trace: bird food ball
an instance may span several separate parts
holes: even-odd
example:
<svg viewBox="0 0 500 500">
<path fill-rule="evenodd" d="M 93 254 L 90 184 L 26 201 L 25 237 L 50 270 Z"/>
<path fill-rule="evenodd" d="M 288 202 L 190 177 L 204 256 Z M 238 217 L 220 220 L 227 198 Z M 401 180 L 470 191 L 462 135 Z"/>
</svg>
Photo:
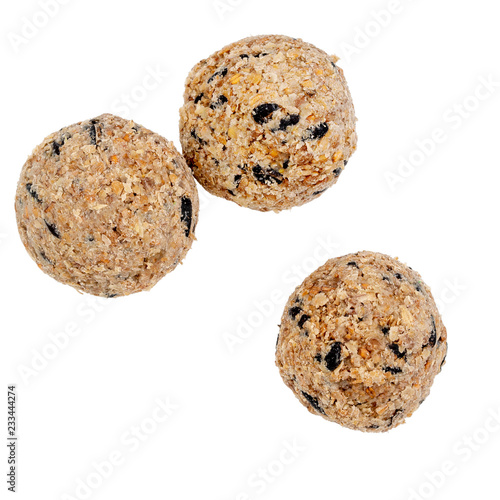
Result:
<svg viewBox="0 0 500 500">
<path fill-rule="evenodd" d="M 182 260 L 191 246 L 198 215 L 198 199 L 195 182 L 183 158 L 172 144 L 159 135 L 130 121 L 106 113 L 94 119 L 71 125 L 49 136 L 36 148 L 23 167 L 18 186 L 15 205 L 19 232 L 27 251 L 43 271 L 62 283 L 70 285 L 80 291 L 103 297 L 121 296 L 149 289 Z"/>
<path fill-rule="evenodd" d="M 262 211 L 279 211 L 301 205 L 317 197 L 336 182 L 356 147 L 355 116 L 352 100 L 343 72 L 336 64 L 337 59 L 308 43 L 284 36 L 259 36 L 242 40 L 226 47 L 196 65 L 187 79 L 184 105 L 181 109 L 180 133 L 184 155 L 195 176 L 202 186 L 214 195 L 233 201 L 242 206 Z"/>
<path fill-rule="evenodd" d="M 307 278 L 294 292 L 287 303 L 282 319 L 276 354 L 276 364 L 285 383 L 309 411 L 349 428 L 371 432 L 383 432 L 398 426 L 415 411 L 428 395 L 435 376 L 441 369 L 447 353 L 447 334 L 430 290 L 417 272 L 389 256 L 370 252 L 361 252 L 330 260 Z"/>
</svg>

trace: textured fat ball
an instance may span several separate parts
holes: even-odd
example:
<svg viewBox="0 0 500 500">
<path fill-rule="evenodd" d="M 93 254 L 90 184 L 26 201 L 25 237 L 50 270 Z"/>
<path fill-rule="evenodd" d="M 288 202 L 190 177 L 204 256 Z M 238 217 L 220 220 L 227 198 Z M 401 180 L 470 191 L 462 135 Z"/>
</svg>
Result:
<svg viewBox="0 0 500 500">
<path fill-rule="evenodd" d="M 180 112 L 180 133 L 184 156 L 200 184 L 211 193 L 246 207 L 261 211 L 279 211 L 301 205 L 318 197 L 336 182 L 356 148 L 355 113 L 350 93 L 342 71 L 335 63 L 336 59 L 311 44 L 290 37 L 269 35 L 248 38 L 232 44 L 197 64 L 187 78 L 183 107 Z"/>
<path fill-rule="evenodd" d="M 401 424 L 414 412 L 428 395 L 435 376 L 441 369 L 447 353 L 447 333 L 429 288 L 417 272 L 389 256 L 371 252 L 361 252 L 330 260 L 308 277 L 290 296 L 282 317 L 276 352 L 276 363 L 284 382 L 309 411 L 349 428 L 369 432 L 384 432 Z"/>
<path fill-rule="evenodd" d="M 182 261 L 191 246 L 198 217 L 198 197 L 193 177 L 183 158 L 171 143 L 160 136 L 130 121 L 108 114 L 69 126 L 49 136 L 36 148 L 23 167 L 17 190 L 15 206 L 19 233 L 28 252 L 42 270 L 57 280 L 80 291 L 103 297 L 116 297 L 149 289 Z"/>
</svg>

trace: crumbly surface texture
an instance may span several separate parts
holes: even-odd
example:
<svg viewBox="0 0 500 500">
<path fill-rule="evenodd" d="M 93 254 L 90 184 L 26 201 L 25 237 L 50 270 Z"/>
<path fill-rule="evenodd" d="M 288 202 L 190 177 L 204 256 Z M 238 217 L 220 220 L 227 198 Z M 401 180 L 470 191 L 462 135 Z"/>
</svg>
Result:
<svg viewBox="0 0 500 500">
<path fill-rule="evenodd" d="M 184 258 L 193 241 L 199 205 L 195 182 L 185 161 L 172 144 L 159 135 L 134 123 L 112 115 L 107 114 L 64 128 L 49 136 L 36 148 L 23 167 L 18 186 L 15 205 L 19 233 L 28 252 L 42 270 L 60 282 L 97 296 L 112 297 L 126 295 L 151 288 Z"/>
<path fill-rule="evenodd" d="M 180 132 L 184 155 L 196 178 L 204 188 L 215 195 L 233 201 L 242 206 L 262 211 L 279 211 L 301 205 L 316 198 L 336 182 L 356 147 L 355 114 L 351 96 L 342 71 L 336 64 L 337 59 L 308 43 L 284 36 L 259 36 L 245 39 L 228 46 L 195 66 L 186 81 L 185 105 L 181 109 Z"/>
<path fill-rule="evenodd" d="M 447 353 L 447 334 L 429 288 L 418 273 L 391 257 L 379 253 L 361 252 L 330 260 L 307 278 L 295 291 L 289 299 L 283 315 L 276 351 L 276 364 L 285 383 L 310 412 L 349 428 L 369 432 L 385 432 L 399 425 L 416 410 L 428 395 L 435 376 L 441 369 Z"/>
</svg>

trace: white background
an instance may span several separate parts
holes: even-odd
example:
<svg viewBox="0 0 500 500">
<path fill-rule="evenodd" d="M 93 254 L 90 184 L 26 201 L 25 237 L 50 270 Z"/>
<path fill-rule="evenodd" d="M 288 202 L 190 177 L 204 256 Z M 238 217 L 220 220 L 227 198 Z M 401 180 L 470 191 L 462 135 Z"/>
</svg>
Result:
<svg viewBox="0 0 500 500">
<path fill-rule="evenodd" d="M 500 422 L 493 425 L 492 412 L 500 421 L 498 296 L 499 270 L 498 218 L 500 85 L 498 3 L 493 0 L 340 0 L 310 1 L 232 0 L 150 1 L 59 0 L 48 19 L 36 0 L 1 2 L 1 121 L 2 180 L 0 185 L 1 331 L 0 437 L 6 435 L 6 384 L 18 385 L 19 469 L 17 498 L 29 500 L 84 498 L 80 481 L 92 483 L 88 498 L 247 500 L 321 498 L 419 499 L 499 498 Z M 254 212 L 201 192 L 203 204 L 195 243 L 183 264 L 149 292 L 115 300 L 94 300 L 56 282 L 39 271 L 22 246 L 15 223 L 14 196 L 20 170 L 30 152 L 48 134 L 65 126 L 109 111 L 130 118 L 178 143 L 178 115 L 185 77 L 195 63 L 225 45 L 246 36 L 269 33 L 285 34 L 302 38 L 339 57 L 354 99 L 358 119 L 359 147 L 337 185 L 311 204 L 280 214 Z M 449 357 L 426 402 L 405 424 L 386 434 L 366 434 L 345 429 L 308 413 L 283 384 L 274 363 L 274 348 L 282 309 L 294 286 L 328 258 L 364 249 L 397 256 L 420 272 L 437 297 L 449 335 Z M 97 475 L 93 464 L 108 461 L 110 456 L 123 458 L 106 479 Z M 168 398 L 176 408 L 165 422 L 153 421 L 164 414 L 157 407 L 157 398 Z M 72 328 L 79 331 L 54 355 L 54 336 Z M 0 469 L 5 479 L 7 448 L 1 444 Z M 131 432 L 142 425 L 143 440 L 137 447 Z M 157 72 L 157 81 L 142 87 L 148 72 Z M 6 481 L 2 478 L 1 496 L 8 499 Z M 296 456 L 284 452 L 286 445 L 297 448 Z M 481 81 L 496 81 L 488 92 Z M 425 156 L 415 141 L 425 144 Z M 42 27 L 26 27 L 32 20 Z"/>
</svg>

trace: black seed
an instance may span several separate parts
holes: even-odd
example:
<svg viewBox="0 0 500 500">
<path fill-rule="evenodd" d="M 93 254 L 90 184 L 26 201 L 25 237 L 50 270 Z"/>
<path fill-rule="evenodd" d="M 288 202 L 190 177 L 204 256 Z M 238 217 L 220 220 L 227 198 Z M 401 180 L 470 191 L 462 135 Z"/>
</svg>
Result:
<svg viewBox="0 0 500 500">
<path fill-rule="evenodd" d="M 218 71 L 211 76 L 208 81 L 208 83 L 210 83 L 218 76 L 220 76 L 222 78 L 226 76 L 228 72 L 228 69 L 226 68 L 222 68 L 222 69 Z"/>
<path fill-rule="evenodd" d="M 321 362 L 322 360 L 322 356 L 319 352 L 318 354 L 316 354 L 314 358 L 317 362 Z"/>
<path fill-rule="evenodd" d="M 48 229 L 52 235 L 59 239 L 61 238 L 61 236 L 56 226 L 55 225 L 48 222 L 44 219 L 44 221 Z"/>
<path fill-rule="evenodd" d="M 390 282 L 390 279 L 387 277 L 385 276 L 381 279 L 388 282 Z"/>
<path fill-rule="evenodd" d="M 192 219 L 192 203 L 189 197 L 183 196 L 181 200 L 181 221 L 185 224 L 186 228 L 185 233 L 186 237 L 189 237 L 191 229 Z"/>
<path fill-rule="evenodd" d="M 319 400 L 316 398 L 303 391 L 301 391 L 304 397 L 316 411 L 322 414 L 325 414 L 324 410 L 323 410 L 319 404 Z"/>
<path fill-rule="evenodd" d="M 71 139 L 71 135 L 68 134 L 61 137 L 60 141 L 53 141 L 52 146 L 52 151 L 53 155 L 59 156 L 60 154 L 60 150 L 61 148 L 70 137 Z"/>
<path fill-rule="evenodd" d="M 210 104 L 210 108 L 213 110 L 215 110 L 217 108 L 222 106 L 228 102 L 228 98 L 224 95 L 220 95 L 222 96 L 219 96 L 218 100 Z"/>
<path fill-rule="evenodd" d="M 304 141 L 311 140 L 319 139 L 325 136 L 329 130 L 329 128 L 328 123 L 324 122 L 307 129 L 305 134 L 303 138 Z"/>
<path fill-rule="evenodd" d="M 285 160 L 283 164 L 283 168 L 286 169 L 290 166 L 289 165 L 290 162 L 288 158 L 287 160 Z"/>
<path fill-rule="evenodd" d="M 132 131 L 133 129 L 137 134 L 139 131 L 140 127 L 139 125 L 135 125 L 132 127 Z"/>
<path fill-rule="evenodd" d="M 233 192 L 235 191 L 229 190 L 228 189 L 229 194 L 233 195 L 231 196 L 235 196 L 237 195 Z"/>
<path fill-rule="evenodd" d="M 385 367 L 384 370 L 385 372 L 389 372 L 394 375 L 394 374 L 401 373 L 402 371 L 402 369 L 397 367 Z"/>
<path fill-rule="evenodd" d="M 333 62 L 331 62 L 331 63 L 333 67 L 333 68 L 337 68 L 336 64 Z"/>
<path fill-rule="evenodd" d="M 349 261 L 347 265 L 350 266 L 357 267 L 355 268 L 359 269 L 359 267 L 357 263 L 353 261 L 350 262 Z"/>
<path fill-rule="evenodd" d="M 201 94 L 200 94 L 195 98 L 194 103 L 196 104 L 200 102 L 204 95 L 202 92 Z"/>
<path fill-rule="evenodd" d="M 300 119 L 300 115 L 296 114 L 291 114 L 293 115 L 289 115 L 281 120 L 279 126 L 279 130 L 281 131 L 285 131 L 288 127 L 293 126 L 299 123 Z"/>
<path fill-rule="evenodd" d="M 241 54 L 240 57 L 242 59 L 246 58 L 249 59 L 249 55 L 247 54 Z"/>
<path fill-rule="evenodd" d="M 238 187 L 241 181 L 242 177 L 242 175 L 236 175 L 234 178 L 234 182 L 236 186 L 237 187 Z"/>
<path fill-rule="evenodd" d="M 297 306 L 293 306 L 295 307 L 290 308 L 288 312 L 289 316 L 293 319 L 297 318 L 295 317 L 303 310 L 299 307 Z"/>
<path fill-rule="evenodd" d="M 264 57 L 270 54 L 268 53 L 257 53 L 259 54 L 254 54 L 254 57 L 261 58 L 259 57 Z"/>
<path fill-rule="evenodd" d="M 53 265 L 55 264 L 48 258 L 43 250 L 40 250 L 40 255 L 42 258 L 44 260 L 50 264 Z"/>
<path fill-rule="evenodd" d="M 349 160 L 344 160 L 344 167 L 347 166 Z"/>
<path fill-rule="evenodd" d="M 277 184 L 281 184 L 283 181 L 283 176 L 277 171 L 269 167 L 268 168 L 264 168 L 258 165 L 254 167 L 253 166 L 252 170 L 255 177 L 259 182 L 270 185 L 274 182 Z"/>
<path fill-rule="evenodd" d="M 422 293 L 422 288 L 420 284 L 421 283 L 417 283 L 415 286 L 415 287 L 417 291 Z"/>
<path fill-rule="evenodd" d="M 107 294 L 106 297 L 109 298 L 113 298 L 118 296 L 119 295 L 115 293 L 113 294 Z"/>
<path fill-rule="evenodd" d="M 387 335 L 389 333 L 390 329 L 390 327 L 384 326 L 386 327 L 382 327 L 382 331 L 384 335 Z"/>
<path fill-rule="evenodd" d="M 304 324 L 310 319 L 310 316 L 305 314 L 304 315 L 303 314 L 298 322 L 298 324 L 299 328 L 303 328 Z"/>
<path fill-rule="evenodd" d="M 390 344 L 388 347 L 400 360 L 400 358 L 404 358 L 406 354 L 406 352 L 405 350 L 402 354 L 399 350 L 399 348 L 398 344 L 394 343 Z"/>
<path fill-rule="evenodd" d="M 343 170 L 342 168 L 335 168 L 337 169 L 333 170 L 333 173 L 335 177 L 339 177 Z"/>
<path fill-rule="evenodd" d="M 404 279 L 403 278 L 403 276 L 399 273 L 395 273 L 395 277 L 400 280 Z"/>
<path fill-rule="evenodd" d="M 38 203 L 42 203 L 42 199 L 41 199 L 36 191 L 33 187 L 31 183 L 27 183 L 26 186 L 26 188 L 29 193 Z"/>
<path fill-rule="evenodd" d="M 341 348 L 342 344 L 339 342 L 335 342 L 332 346 L 329 352 L 325 357 L 326 367 L 327 365 L 328 370 L 333 371 L 340 365 L 341 361 L 341 352 L 342 352 Z"/>
<path fill-rule="evenodd" d="M 432 328 L 431 333 L 429 339 L 429 344 L 432 348 L 433 347 L 436 345 L 437 335 L 437 331 L 434 317 L 432 316 L 431 315 L 432 324 Z"/>
<path fill-rule="evenodd" d="M 400 409 L 396 409 L 391 418 L 391 420 L 389 424 L 390 427 L 393 423 L 394 418 L 398 415 L 398 414 L 403 412 L 404 411 Z"/>
<path fill-rule="evenodd" d="M 440 365 L 440 370 L 441 370 L 446 360 L 447 356 L 448 355 L 445 355 Z"/>
<path fill-rule="evenodd" d="M 196 134 L 195 130 L 192 130 L 191 133 L 191 137 L 195 139 L 201 145 L 205 145 L 206 143 L 206 141 L 202 139 Z"/>
<path fill-rule="evenodd" d="M 368 429 L 378 429 L 379 427 L 379 426 L 374 424 L 374 425 L 369 426 Z"/>
<path fill-rule="evenodd" d="M 261 125 L 268 121 L 273 112 L 280 108 L 278 104 L 272 103 L 265 103 L 256 107 L 252 112 L 252 117 L 257 123 Z"/>
<path fill-rule="evenodd" d="M 280 334 L 278 334 L 276 342 L 276 347 L 277 347 L 279 342 L 280 336 Z"/>
<path fill-rule="evenodd" d="M 92 145 L 97 145 L 97 135 L 96 124 L 99 123 L 95 120 L 92 120 L 89 129 L 89 133 Z"/>
<path fill-rule="evenodd" d="M 94 242 L 95 240 L 95 239 L 92 235 L 90 236 L 89 236 L 85 239 L 89 242 Z"/>
<path fill-rule="evenodd" d="M 313 195 L 314 196 L 320 195 L 320 194 L 324 193 L 327 189 L 328 188 L 318 191 L 314 192 Z"/>
</svg>

